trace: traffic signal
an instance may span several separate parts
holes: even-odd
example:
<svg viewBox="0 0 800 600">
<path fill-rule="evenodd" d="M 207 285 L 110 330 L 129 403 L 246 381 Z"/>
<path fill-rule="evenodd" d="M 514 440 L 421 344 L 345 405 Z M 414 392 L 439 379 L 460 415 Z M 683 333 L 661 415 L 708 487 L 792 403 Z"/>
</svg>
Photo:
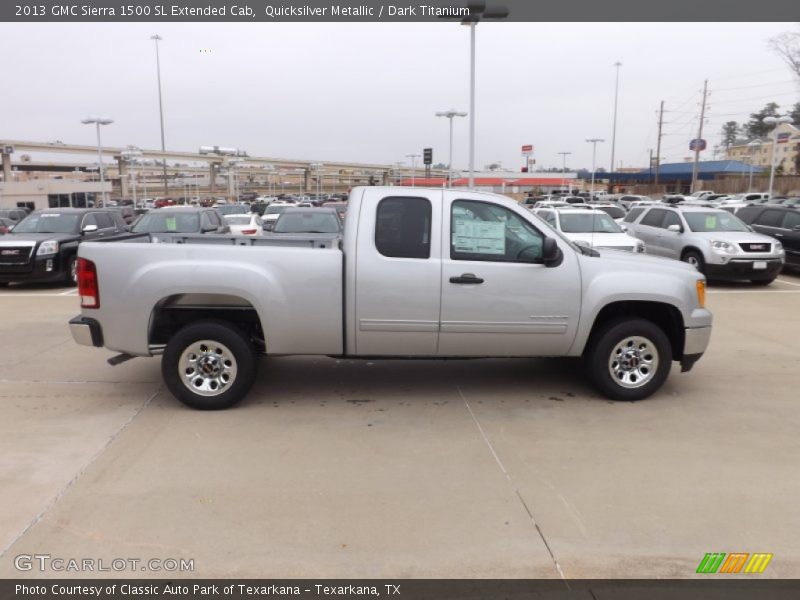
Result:
<svg viewBox="0 0 800 600">
<path fill-rule="evenodd" d="M 433 161 L 432 148 L 424 148 L 423 151 L 423 161 L 425 165 L 431 165 Z"/>
</svg>

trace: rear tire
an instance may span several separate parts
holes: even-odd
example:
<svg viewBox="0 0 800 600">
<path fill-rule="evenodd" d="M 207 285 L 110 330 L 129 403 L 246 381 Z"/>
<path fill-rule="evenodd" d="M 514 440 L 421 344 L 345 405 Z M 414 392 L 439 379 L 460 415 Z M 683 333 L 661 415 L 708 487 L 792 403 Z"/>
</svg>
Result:
<svg viewBox="0 0 800 600">
<path fill-rule="evenodd" d="M 705 263 L 702 255 L 696 251 L 690 250 L 683 253 L 681 260 L 690 264 L 696 268 L 700 273 L 704 273 Z"/>
<path fill-rule="evenodd" d="M 229 408 L 241 400 L 251 388 L 256 375 L 256 360 L 255 349 L 242 331 L 228 323 L 217 321 L 200 321 L 184 327 L 171 338 L 165 349 L 162 359 L 162 375 L 169 390 L 179 401 L 192 408 L 202 410 L 217 410 Z"/>
<path fill-rule="evenodd" d="M 669 374 L 672 358 L 672 350 L 670 342 L 663 330 L 650 321 L 643 319 L 625 319 L 612 321 L 602 326 L 594 335 L 584 356 L 589 377 L 597 388 L 607 397 L 614 400 L 631 401 L 640 400 L 648 397 L 660 388 Z"/>
</svg>

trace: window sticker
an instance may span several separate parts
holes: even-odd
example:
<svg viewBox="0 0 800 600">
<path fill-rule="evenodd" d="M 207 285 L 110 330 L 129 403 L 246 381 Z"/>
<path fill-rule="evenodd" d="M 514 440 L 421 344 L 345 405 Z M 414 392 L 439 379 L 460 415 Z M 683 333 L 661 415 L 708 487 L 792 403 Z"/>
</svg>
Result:
<svg viewBox="0 0 800 600">
<path fill-rule="evenodd" d="M 453 240 L 454 249 L 458 252 L 477 254 L 505 255 L 505 223 L 456 219 Z"/>
<path fill-rule="evenodd" d="M 717 220 L 716 216 L 712 215 L 706 217 L 705 222 L 705 228 L 709 230 L 713 230 L 717 228 L 716 226 Z"/>
<path fill-rule="evenodd" d="M 167 231 L 172 232 L 178 231 L 177 230 L 177 221 L 176 217 L 166 217 L 165 220 L 166 227 Z"/>
</svg>

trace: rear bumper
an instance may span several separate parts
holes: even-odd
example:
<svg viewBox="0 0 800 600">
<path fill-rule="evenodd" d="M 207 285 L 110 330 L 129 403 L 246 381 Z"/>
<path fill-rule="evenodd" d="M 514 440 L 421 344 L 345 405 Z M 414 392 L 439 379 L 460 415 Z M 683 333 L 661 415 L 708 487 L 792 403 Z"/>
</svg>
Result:
<svg viewBox="0 0 800 600">
<path fill-rule="evenodd" d="M 70 331 L 75 342 L 81 345 L 99 347 L 103 347 L 103 338 L 102 329 L 99 322 L 90 318 L 81 316 L 77 316 L 69 321 Z"/>
<path fill-rule="evenodd" d="M 685 339 L 683 353 L 681 361 L 681 372 L 688 372 L 702 356 L 706 350 L 710 341 L 711 331 L 711 325 L 706 327 L 688 328 L 685 329 Z"/>
<path fill-rule="evenodd" d="M 733 259 L 725 264 L 720 264 L 706 263 L 705 268 L 705 274 L 710 279 L 765 279 L 777 276 L 783 267 L 784 261 L 780 259 L 770 258 L 750 258 L 746 259 Z M 758 269 L 754 268 L 754 263 L 766 263 L 766 269 Z"/>
</svg>

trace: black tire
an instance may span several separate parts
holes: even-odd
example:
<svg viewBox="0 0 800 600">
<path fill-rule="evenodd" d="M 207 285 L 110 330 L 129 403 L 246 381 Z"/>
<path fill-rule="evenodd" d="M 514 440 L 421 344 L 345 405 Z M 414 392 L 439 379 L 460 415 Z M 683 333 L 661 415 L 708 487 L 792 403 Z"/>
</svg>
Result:
<svg viewBox="0 0 800 600">
<path fill-rule="evenodd" d="M 589 346 L 584 355 L 588 376 L 601 393 L 613 400 L 632 401 L 647 398 L 661 387 L 670 372 L 672 359 L 672 350 L 670 342 L 663 330 L 651 321 L 633 318 L 616 320 L 603 325 L 593 335 Z M 623 373 L 622 377 L 612 374 L 612 353 L 619 358 L 618 350 L 623 347 L 628 348 L 627 343 L 633 338 L 647 340 L 644 350 L 640 350 L 636 342 L 629 348 L 632 353 L 640 352 L 642 356 L 623 357 L 623 360 L 635 361 L 639 364 L 628 370 L 620 363 L 618 373 Z M 625 383 L 623 379 L 634 379 Z"/>
<path fill-rule="evenodd" d="M 179 401 L 192 408 L 202 410 L 217 410 L 229 408 L 241 400 L 252 387 L 256 373 L 256 353 L 251 343 L 242 331 L 229 323 L 208 320 L 190 324 L 178 331 L 170 340 L 165 349 L 162 359 L 162 375 L 168 389 Z M 208 342 L 206 351 L 202 349 L 203 342 Z M 192 365 L 191 356 L 197 357 Z"/>
<path fill-rule="evenodd" d="M 77 256 L 72 256 L 67 260 L 65 272 L 64 277 L 64 283 L 70 286 L 77 286 Z"/>
<path fill-rule="evenodd" d="M 681 257 L 682 261 L 693 265 L 699 272 L 704 273 L 705 271 L 705 262 L 702 254 L 696 251 L 692 250 L 688 250 L 683 253 Z"/>
<path fill-rule="evenodd" d="M 769 285 L 773 283 L 777 277 L 777 275 L 772 277 L 763 279 L 753 279 L 752 278 L 751 283 L 758 286 L 765 286 Z"/>
</svg>

